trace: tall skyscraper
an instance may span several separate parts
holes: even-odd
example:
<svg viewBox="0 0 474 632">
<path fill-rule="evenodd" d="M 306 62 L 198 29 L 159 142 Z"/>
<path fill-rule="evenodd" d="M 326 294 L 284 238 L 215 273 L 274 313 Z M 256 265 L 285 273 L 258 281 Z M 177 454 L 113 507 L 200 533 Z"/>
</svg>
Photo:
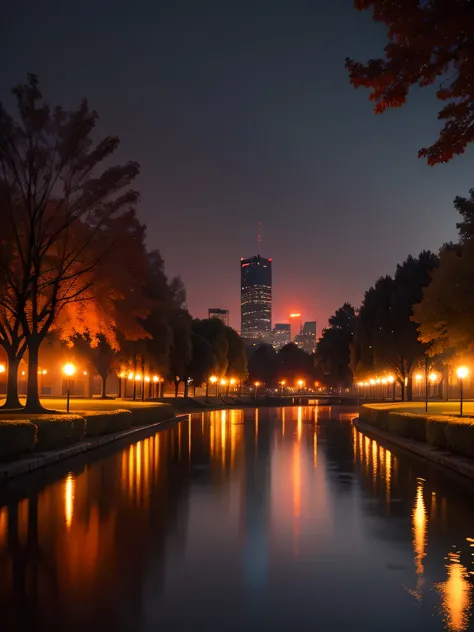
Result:
<svg viewBox="0 0 474 632">
<path fill-rule="evenodd" d="M 291 342 L 295 341 L 297 335 L 301 333 L 302 326 L 301 321 L 301 313 L 291 313 L 289 316 L 290 328 L 290 332 Z"/>
<path fill-rule="evenodd" d="M 298 346 L 308 353 L 314 353 L 316 346 L 316 321 L 309 321 L 304 323 L 304 325 L 299 334 L 295 337 L 295 341 Z"/>
<path fill-rule="evenodd" d="M 247 259 L 241 259 L 241 334 L 243 338 L 258 341 L 271 342 L 272 283 L 272 260 L 257 256 Z"/>
<path fill-rule="evenodd" d="M 222 309 L 218 308 L 209 308 L 208 313 L 209 320 L 211 318 L 217 318 L 223 321 L 226 326 L 229 326 L 229 310 Z"/>
<path fill-rule="evenodd" d="M 273 345 L 276 350 L 280 350 L 280 349 L 291 341 L 291 337 L 290 324 L 284 323 L 276 323 L 272 332 L 273 336 Z"/>
</svg>

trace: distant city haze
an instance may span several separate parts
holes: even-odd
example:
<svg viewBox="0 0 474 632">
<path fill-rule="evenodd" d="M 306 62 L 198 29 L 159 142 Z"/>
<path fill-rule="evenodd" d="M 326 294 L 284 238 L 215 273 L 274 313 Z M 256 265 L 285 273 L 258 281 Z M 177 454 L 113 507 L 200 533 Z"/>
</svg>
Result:
<svg viewBox="0 0 474 632">
<path fill-rule="evenodd" d="M 261 256 L 273 259 L 272 324 L 287 322 L 290 312 L 300 312 L 304 321 L 318 321 L 318 336 L 331 314 L 346 301 L 359 305 L 366 290 L 382 275 L 392 273 L 398 263 L 426 248 L 437 250 L 442 243 L 455 238 L 457 217 L 451 201 L 473 186 L 473 150 L 447 164 L 432 169 L 417 157 L 417 150 L 437 138 L 439 104 L 430 91 L 413 90 L 407 107 L 374 117 L 366 90 L 353 90 L 343 65 L 347 56 L 362 60 L 379 55 L 386 41 L 384 28 L 353 8 L 353 0 L 275 2 L 271 0 L 227 2 L 221 0 L 140 2 L 133 6 L 123 0 L 73 3 L 25 0 L 5 3 L 0 27 L 4 64 L 0 97 L 7 107 L 11 106 L 10 88 L 25 80 L 28 71 L 37 73 L 46 96 L 55 104 L 73 108 L 85 96 L 101 116 L 96 137 L 111 133 L 121 136 L 118 160 L 136 159 L 142 166 L 137 186 L 141 193 L 140 217 L 148 225 L 148 247 L 160 249 L 170 275 L 181 274 L 187 290 L 189 308 L 194 317 L 207 317 L 209 307 L 229 309 L 231 326 L 240 329 L 240 259 L 258 255 L 257 224 L 261 220 Z"/>
</svg>

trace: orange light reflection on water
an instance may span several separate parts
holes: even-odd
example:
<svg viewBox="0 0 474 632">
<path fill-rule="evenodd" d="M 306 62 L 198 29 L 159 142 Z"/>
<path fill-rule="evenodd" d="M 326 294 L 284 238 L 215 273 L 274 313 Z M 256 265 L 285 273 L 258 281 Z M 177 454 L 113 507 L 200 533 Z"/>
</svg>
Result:
<svg viewBox="0 0 474 632">
<path fill-rule="evenodd" d="M 472 602 L 472 593 L 468 573 L 459 560 L 459 555 L 453 553 L 448 556 L 449 561 L 447 567 L 448 579 L 444 582 L 437 584 L 436 588 L 440 595 L 446 628 L 451 632 L 461 632 L 469 628 L 470 618 L 470 610 Z"/>
</svg>

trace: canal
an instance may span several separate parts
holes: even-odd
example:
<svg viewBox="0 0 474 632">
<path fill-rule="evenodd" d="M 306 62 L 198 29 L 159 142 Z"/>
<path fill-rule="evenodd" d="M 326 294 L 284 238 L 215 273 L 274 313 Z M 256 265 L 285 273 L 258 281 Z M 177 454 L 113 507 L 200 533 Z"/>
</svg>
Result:
<svg viewBox="0 0 474 632">
<path fill-rule="evenodd" d="M 361 434 L 350 424 L 355 412 L 345 408 L 297 408 L 224 411 L 197 415 L 132 445 L 118 444 L 0 487 L 0 629 L 22 632 L 38 630 L 95 632 L 278 631 L 460 631 L 472 629 L 472 581 L 474 566 L 474 486 L 423 462 L 373 441 Z"/>
</svg>

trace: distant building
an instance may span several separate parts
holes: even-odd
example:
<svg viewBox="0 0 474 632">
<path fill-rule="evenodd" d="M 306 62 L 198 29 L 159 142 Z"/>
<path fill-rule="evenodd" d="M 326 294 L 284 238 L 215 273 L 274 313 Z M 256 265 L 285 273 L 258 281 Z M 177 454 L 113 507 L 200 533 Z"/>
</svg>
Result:
<svg viewBox="0 0 474 632">
<path fill-rule="evenodd" d="M 297 335 L 301 333 L 302 326 L 301 321 L 301 313 L 293 313 L 289 315 L 290 329 L 290 335 L 291 341 L 295 341 Z"/>
<path fill-rule="evenodd" d="M 290 324 L 284 323 L 276 323 L 272 332 L 273 338 L 273 345 L 276 350 L 279 350 L 291 341 L 291 335 Z"/>
<path fill-rule="evenodd" d="M 209 319 L 212 318 L 217 318 L 223 322 L 226 326 L 229 326 L 229 310 L 222 309 L 218 308 L 209 308 L 208 311 L 208 315 Z"/>
<path fill-rule="evenodd" d="M 303 350 L 308 353 L 314 353 L 316 346 L 316 321 L 309 321 L 304 323 L 300 333 L 295 337 L 295 343 Z"/>
<path fill-rule="evenodd" d="M 271 342 L 272 283 L 272 260 L 264 258 L 259 255 L 248 259 L 241 259 L 241 334 L 244 339 L 251 341 Z"/>
</svg>

